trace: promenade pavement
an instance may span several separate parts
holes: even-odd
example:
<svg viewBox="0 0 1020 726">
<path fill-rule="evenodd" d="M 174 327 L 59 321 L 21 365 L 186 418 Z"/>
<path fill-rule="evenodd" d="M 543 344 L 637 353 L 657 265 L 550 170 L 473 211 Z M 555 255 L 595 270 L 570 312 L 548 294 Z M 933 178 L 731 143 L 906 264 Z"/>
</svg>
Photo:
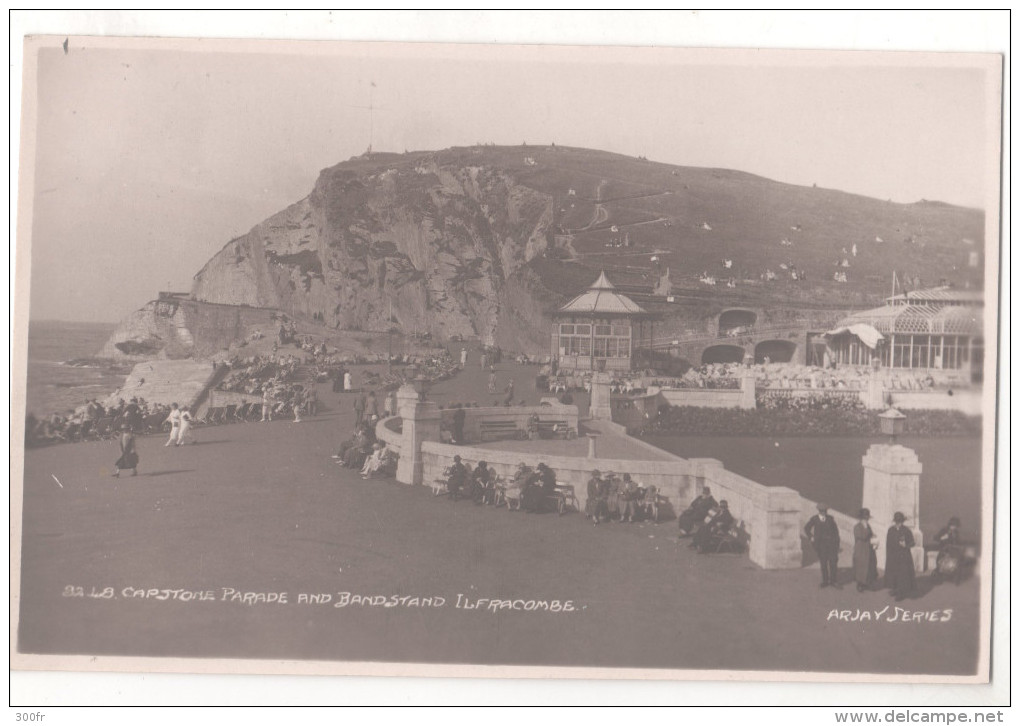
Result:
<svg viewBox="0 0 1020 726">
<path fill-rule="evenodd" d="M 922 576 L 919 598 L 895 604 L 885 591 L 819 590 L 817 570 L 762 571 L 741 555 L 697 555 L 676 537 L 675 523 L 593 525 L 580 514 L 528 514 L 433 497 L 429 489 L 366 479 L 336 465 L 329 455 L 352 430 L 351 399 L 319 388 L 324 413 L 298 424 L 282 421 L 198 428 L 198 444 L 165 449 L 162 437 L 141 438 L 139 477 L 111 478 L 115 442 L 63 445 L 28 451 L 25 458 L 18 648 L 28 653 L 371 661 L 820 672 L 967 674 L 976 667 L 979 580 L 934 587 Z M 434 387 L 438 396 L 471 393 L 482 373 L 457 377 Z M 408 597 L 395 606 L 347 604 L 344 594 Z M 506 609 L 464 608 L 480 599 L 510 601 Z M 561 611 L 513 609 L 537 602 L 559 601 Z M 518 387 L 537 400 L 532 382 L 520 381 Z M 839 565 L 849 568 L 849 549 L 845 544 Z"/>
</svg>

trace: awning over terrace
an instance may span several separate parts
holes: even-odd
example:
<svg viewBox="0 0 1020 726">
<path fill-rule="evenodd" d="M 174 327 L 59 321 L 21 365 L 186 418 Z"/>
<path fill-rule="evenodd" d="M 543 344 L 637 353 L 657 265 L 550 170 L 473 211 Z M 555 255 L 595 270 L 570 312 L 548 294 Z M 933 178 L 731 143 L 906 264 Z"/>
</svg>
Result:
<svg viewBox="0 0 1020 726">
<path fill-rule="evenodd" d="M 826 336 L 833 337 L 844 334 L 852 334 L 859 338 L 868 348 L 875 349 L 884 336 L 872 325 L 861 323 L 846 325 L 827 332 Z"/>
</svg>

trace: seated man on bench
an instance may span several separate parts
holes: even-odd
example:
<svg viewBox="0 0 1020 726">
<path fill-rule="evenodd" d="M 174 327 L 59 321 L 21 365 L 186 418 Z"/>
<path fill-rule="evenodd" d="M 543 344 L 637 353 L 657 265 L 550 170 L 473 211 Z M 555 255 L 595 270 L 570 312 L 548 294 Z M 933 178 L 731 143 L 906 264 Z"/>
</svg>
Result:
<svg viewBox="0 0 1020 726">
<path fill-rule="evenodd" d="M 469 472 L 466 466 L 462 463 L 460 455 L 455 455 L 453 464 L 446 470 L 447 478 L 447 488 L 449 496 L 452 500 L 457 500 L 461 498 L 461 491 L 468 483 Z"/>
<path fill-rule="evenodd" d="M 728 508 L 727 500 L 720 500 L 719 508 L 711 520 L 696 533 L 690 546 L 696 548 L 699 554 L 704 554 L 706 550 L 719 543 L 721 539 L 732 535 L 731 531 L 735 521 Z"/>
</svg>

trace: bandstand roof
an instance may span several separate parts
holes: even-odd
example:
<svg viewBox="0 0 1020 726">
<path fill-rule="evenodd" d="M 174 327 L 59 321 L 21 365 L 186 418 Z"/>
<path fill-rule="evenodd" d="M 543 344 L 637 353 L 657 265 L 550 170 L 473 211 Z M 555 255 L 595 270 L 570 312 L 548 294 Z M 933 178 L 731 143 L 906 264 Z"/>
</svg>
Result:
<svg viewBox="0 0 1020 726">
<path fill-rule="evenodd" d="M 558 314 L 601 315 L 644 315 L 648 313 L 632 300 L 618 292 L 602 271 L 597 280 L 584 292 L 574 298 L 559 309 Z"/>
</svg>

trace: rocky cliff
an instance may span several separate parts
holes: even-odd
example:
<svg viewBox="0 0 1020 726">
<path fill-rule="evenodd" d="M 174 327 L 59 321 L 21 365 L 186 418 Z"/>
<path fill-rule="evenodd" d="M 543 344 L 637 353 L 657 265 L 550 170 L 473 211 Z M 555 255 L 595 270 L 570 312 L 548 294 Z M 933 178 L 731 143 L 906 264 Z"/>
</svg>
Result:
<svg viewBox="0 0 1020 726">
<path fill-rule="evenodd" d="M 501 319 L 514 317 L 502 304 L 527 284 L 521 268 L 546 249 L 546 234 L 553 220 L 553 197 L 519 184 L 509 172 L 490 165 L 441 165 L 434 157 L 376 156 L 371 164 L 342 164 L 323 171 L 309 196 L 256 226 L 246 235 L 228 243 L 196 276 L 191 296 L 198 301 L 275 308 L 298 318 L 320 320 L 331 328 L 354 330 L 384 330 L 392 323 L 407 332 L 417 331 L 446 336 L 458 334 L 495 342 Z"/>
<path fill-rule="evenodd" d="M 674 166 L 584 148 L 475 146 L 436 151 L 359 156 L 322 171 L 309 195 L 226 244 L 196 275 L 190 294 L 163 305 L 153 303 L 132 315 L 113 336 L 105 352 L 136 357 L 206 356 L 284 313 L 314 332 L 384 331 L 392 326 L 405 334 L 429 332 L 441 340 L 459 334 L 513 350 L 546 351 L 551 311 L 587 286 L 604 268 L 613 282 L 662 319 L 660 330 L 680 330 L 728 307 L 842 310 L 878 305 L 890 289 L 893 269 L 914 288 L 946 284 L 981 287 L 984 269 L 984 212 L 928 201 L 900 204 L 819 188 L 794 186 L 735 171 Z M 675 305 L 651 293 L 667 268 Z M 718 287 L 703 284 L 708 276 L 720 278 Z"/>
</svg>

